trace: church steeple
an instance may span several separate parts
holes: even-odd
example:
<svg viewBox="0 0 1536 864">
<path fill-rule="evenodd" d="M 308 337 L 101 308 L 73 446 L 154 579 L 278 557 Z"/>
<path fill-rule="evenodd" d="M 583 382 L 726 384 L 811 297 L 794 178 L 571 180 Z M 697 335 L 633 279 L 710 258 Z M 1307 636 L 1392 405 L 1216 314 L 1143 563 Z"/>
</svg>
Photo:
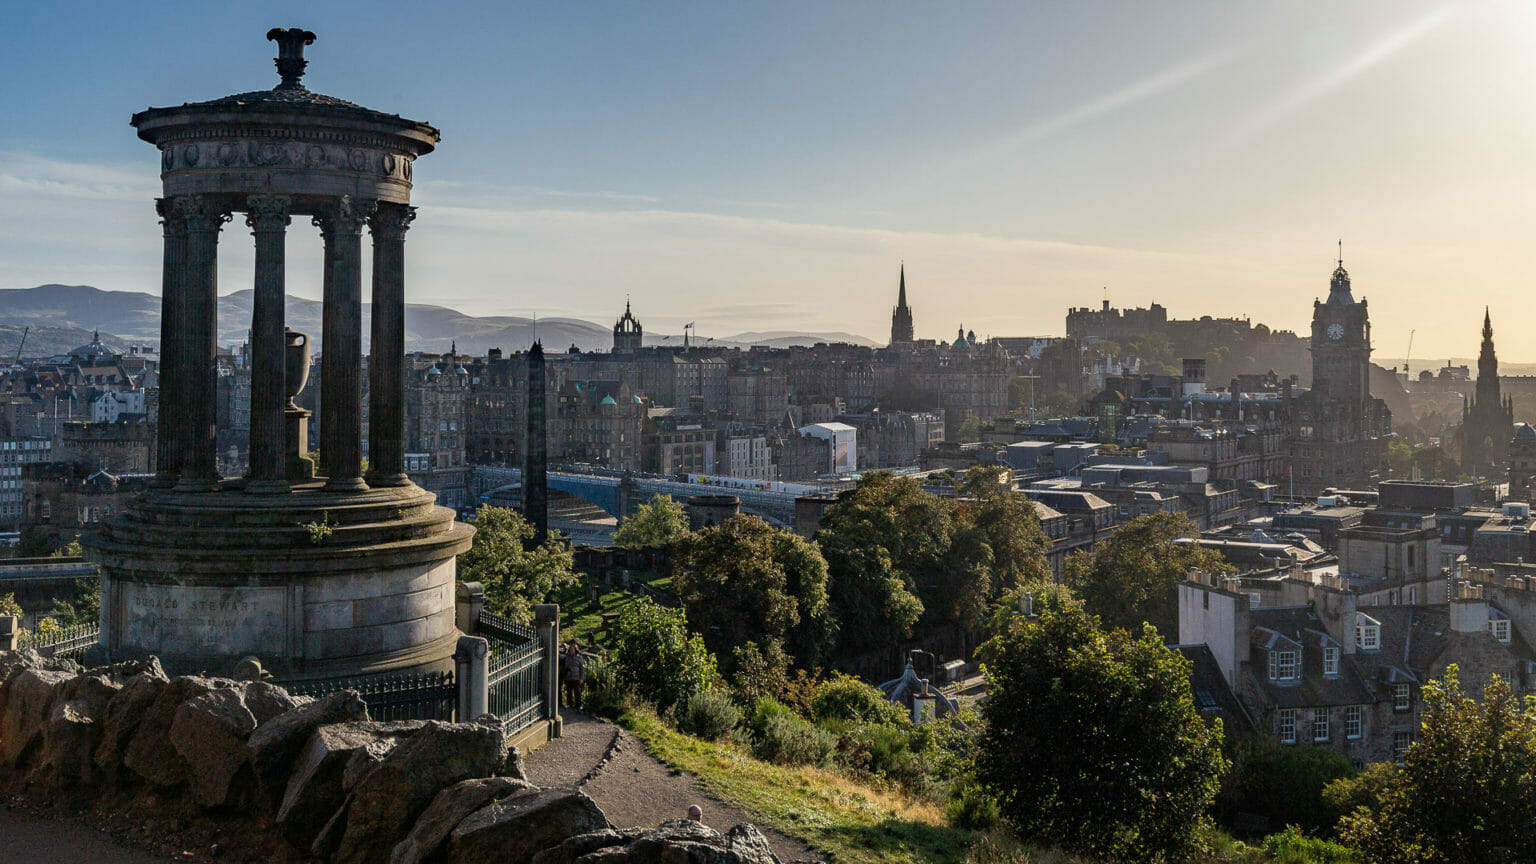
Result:
<svg viewBox="0 0 1536 864">
<path fill-rule="evenodd" d="M 1467 400 L 1463 415 L 1463 466 L 1472 474 L 1496 475 L 1502 467 L 1513 428 L 1513 403 L 1501 391 L 1490 311 L 1486 306 L 1478 364 L 1478 373 L 1473 396 Z"/>
<path fill-rule="evenodd" d="M 914 331 L 912 313 L 907 301 L 903 262 L 900 270 L 898 300 L 897 306 L 893 309 L 892 318 L 890 344 L 895 345 L 911 343 L 914 339 Z"/>
</svg>

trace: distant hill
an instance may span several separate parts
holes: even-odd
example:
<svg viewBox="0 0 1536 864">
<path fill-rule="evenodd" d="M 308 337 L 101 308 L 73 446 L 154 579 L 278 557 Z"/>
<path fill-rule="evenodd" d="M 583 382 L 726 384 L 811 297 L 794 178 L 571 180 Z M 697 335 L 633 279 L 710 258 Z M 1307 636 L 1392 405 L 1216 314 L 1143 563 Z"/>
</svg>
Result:
<svg viewBox="0 0 1536 864">
<path fill-rule="evenodd" d="M 90 341 L 92 331 L 100 327 L 104 343 L 119 349 L 131 344 L 157 345 L 160 326 L 160 297 L 142 292 L 106 291 L 89 286 L 43 285 L 32 288 L 0 290 L 0 361 L 13 357 L 23 327 L 30 325 L 23 356 L 41 357 L 64 353 Z M 535 322 L 528 318 L 504 316 L 476 317 L 436 305 L 406 304 L 407 351 L 442 352 L 455 343 L 462 353 L 483 354 L 492 347 L 510 352 L 526 348 L 535 338 Z M 537 321 L 536 333 L 548 349 L 563 351 L 573 344 L 584 350 L 608 350 L 612 345 L 611 327 L 571 318 L 542 318 Z M 805 334 L 784 332 L 750 332 L 705 343 L 722 347 L 811 345 L 817 342 L 843 341 L 872 346 L 872 341 L 846 333 Z M 253 290 L 245 289 L 220 297 L 218 318 L 219 344 L 229 347 L 245 341 L 249 327 Z M 317 346 L 321 343 L 322 302 L 291 296 L 287 298 L 287 326 L 310 334 Z M 681 345 L 681 335 L 646 333 L 646 344 Z M 371 308 L 364 304 L 363 349 L 368 350 Z"/>
</svg>

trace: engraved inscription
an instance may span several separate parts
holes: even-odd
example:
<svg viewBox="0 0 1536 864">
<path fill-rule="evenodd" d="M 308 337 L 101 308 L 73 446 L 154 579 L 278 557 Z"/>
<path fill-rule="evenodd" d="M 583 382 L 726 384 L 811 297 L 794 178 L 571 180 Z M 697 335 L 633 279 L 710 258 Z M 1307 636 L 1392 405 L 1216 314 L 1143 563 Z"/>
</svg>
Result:
<svg viewBox="0 0 1536 864">
<path fill-rule="evenodd" d="M 167 653 L 249 653 L 270 654 L 275 646 L 287 645 L 287 592 L 281 587 L 249 587 L 227 588 L 124 583 L 121 595 L 122 619 L 125 623 L 124 644 L 156 646 Z"/>
</svg>

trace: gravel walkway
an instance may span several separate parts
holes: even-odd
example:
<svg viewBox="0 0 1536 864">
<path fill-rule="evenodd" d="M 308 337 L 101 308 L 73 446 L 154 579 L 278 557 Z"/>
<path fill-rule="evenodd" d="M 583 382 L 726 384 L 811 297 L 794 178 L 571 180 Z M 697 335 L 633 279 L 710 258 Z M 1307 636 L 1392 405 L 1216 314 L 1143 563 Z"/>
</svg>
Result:
<svg viewBox="0 0 1536 864">
<path fill-rule="evenodd" d="M 698 804 L 704 811 L 704 823 L 724 832 L 742 822 L 757 824 L 744 812 L 708 797 L 694 776 L 673 770 L 647 753 L 643 741 L 614 725 L 581 712 L 564 709 L 563 736 L 524 756 L 528 779 L 539 786 L 580 786 L 603 810 L 608 819 L 617 827 L 650 827 L 668 819 L 684 818 L 691 804 Z M 758 824 L 758 826 L 782 862 L 823 860 L 803 842 Z"/>
<path fill-rule="evenodd" d="M 153 854 L 124 845 L 78 819 L 41 817 L 0 805 L 0 861 L 4 864 L 72 864 L 76 862 L 90 862 L 94 864 L 162 864 L 166 862 L 191 860 L 190 856 L 173 857 Z"/>
</svg>

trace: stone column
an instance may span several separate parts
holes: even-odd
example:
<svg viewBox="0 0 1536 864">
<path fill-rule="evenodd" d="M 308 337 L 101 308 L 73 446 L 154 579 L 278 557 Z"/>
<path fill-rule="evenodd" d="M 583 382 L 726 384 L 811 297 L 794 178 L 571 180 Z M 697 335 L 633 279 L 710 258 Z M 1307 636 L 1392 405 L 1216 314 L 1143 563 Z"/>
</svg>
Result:
<svg viewBox="0 0 1536 864">
<path fill-rule="evenodd" d="M 245 491 L 253 493 L 280 493 L 289 490 L 285 460 L 286 352 L 285 323 L 285 231 L 290 222 L 291 199 L 285 196 L 254 195 L 248 198 L 246 222 L 255 237 L 255 270 L 251 338 L 252 375 L 251 379 L 249 469 Z"/>
<path fill-rule="evenodd" d="M 488 663 L 489 643 L 484 637 L 459 636 L 454 656 L 458 697 L 456 721 L 462 723 L 472 722 L 488 712 Z"/>
<path fill-rule="evenodd" d="M 325 267 L 322 335 L 320 455 L 327 491 L 360 491 L 368 488 L 361 477 L 361 235 L 364 222 L 373 209 L 373 202 L 356 202 L 345 196 L 313 220 L 323 234 Z"/>
<path fill-rule="evenodd" d="M 186 220 L 185 266 L 183 270 L 181 331 L 175 338 L 183 347 L 176 371 L 183 400 L 172 408 L 184 418 L 184 447 L 176 490 L 187 492 L 218 491 L 220 479 L 217 469 L 216 437 L 217 315 L 217 248 L 219 231 L 231 217 L 228 208 L 216 200 L 203 196 L 187 196 L 178 199 L 177 204 Z"/>
<path fill-rule="evenodd" d="M 182 410 L 186 395 L 180 362 L 186 328 L 181 320 L 183 301 L 180 277 L 185 266 L 186 238 L 186 221 L 173 199 L 161 198 L 156 200 L 156 209 L 162 220 L 164 243 L 162 282 L 162 304 L 158 375 L 159 385 L 156 455 L 156 475 L 151 484 L 159 489 L 175 486 L 179 474 L 180 460 L 186 446 Z"/>
<path fill-rule="evenodd" d="M 404 436 L 404 302 L 404 235 L 415 215 L 415 207 L 385 204 L 369 220 L 373 236 L 373 267 L 370 376 L 369 472 L 366 479 L 370 486 L 405 486 L 410 482 L 403 468 Z"/>
<path fill-rule="evenodd" d="M 560 608 L 558 604 L 539 604 L 534 607 L 536 630 L 542 647 L 544 667 L 543 682 L 545 701 L 545 717 L 551 724 L 553 737 L 560 737 L 562 732 L 562 718 L 559 712 L 561 697 L 560 665 L 559 656 L 561 647 L 559 626 Z"/>
</svg>

